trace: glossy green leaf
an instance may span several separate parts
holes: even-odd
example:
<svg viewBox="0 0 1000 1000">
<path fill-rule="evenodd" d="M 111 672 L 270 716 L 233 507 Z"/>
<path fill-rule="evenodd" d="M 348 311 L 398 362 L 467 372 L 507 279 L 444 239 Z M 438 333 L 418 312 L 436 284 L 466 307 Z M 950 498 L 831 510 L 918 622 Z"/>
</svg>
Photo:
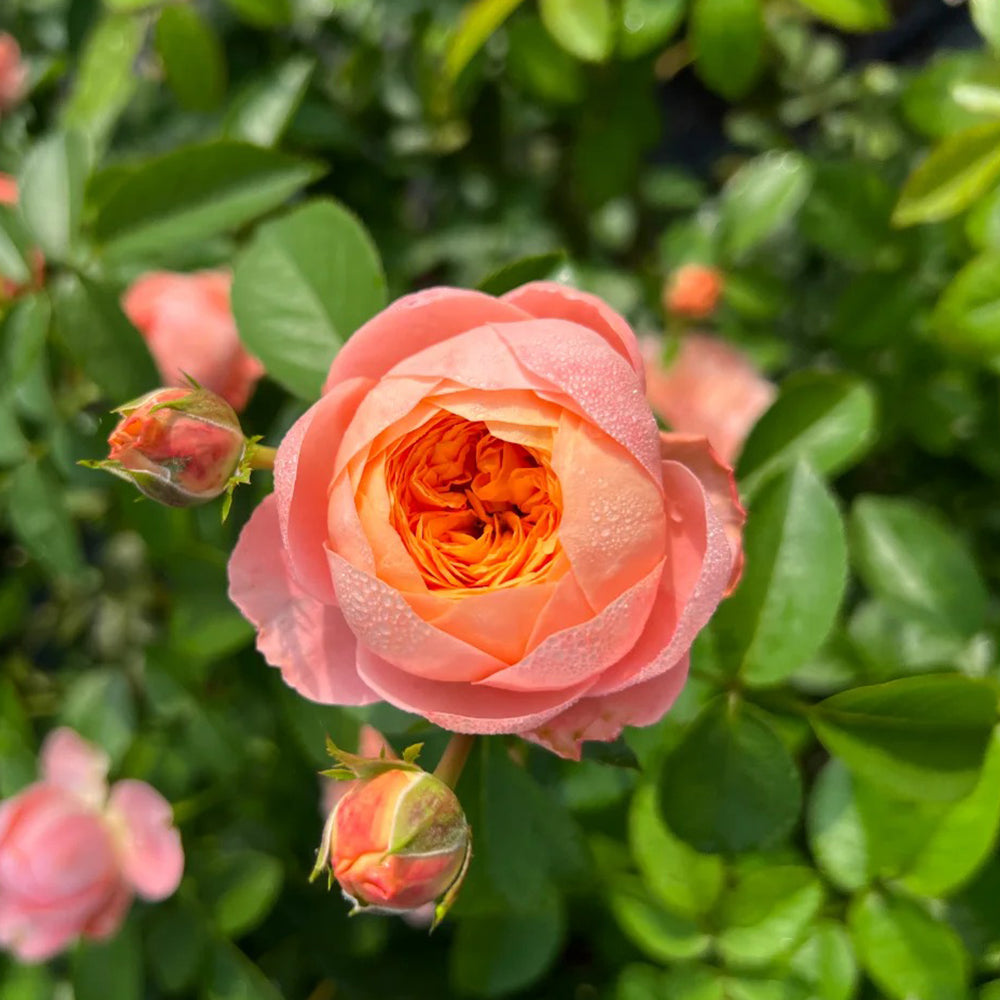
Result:
<svg viewBox="0 0 1000 1000">
<path fill-rule="evenodd" d="M 658 810 L 656 785 L 647 782 L 634 793 L 629 813 L 629 842 L 632 854 L 651 894 L 666 907 L 681 915 L 692 917 L 702 916 L 712 909 L 723 887 L 724 872 L 721 861 L 716 857 L 699 853 L 675 836 L 663 822 Z"/>
<path fill-rule="evenodd" d="M 135 67 L 146 37 L 147 22 L 145 18 L 121 14 L 110 14 L 100 20 L 87 38 L 62 116 L 63 127 L 82 131 L 97 145 L 103 145 L 109 137 L 120 116 L 134 95 L 138 82 Z"/>
<path fill-rule="evenodd" d="M 948 137 L 911 173 L 904 186 L 893 216 L 894 225 L 905 226 L 947 219 L 967 208 L 1000 178 L 1000 123 L 992 123 L 967 129 Z"/>
<path fill-rule="evenodd" d="M 202 893 L 218 928 L 225 936 L 234 939 L 251 930 L 262 921 L 275 903 L 283 881 L 283 867 L 279 859 L 256 850 L 244 849 L 238 851 L 220 852 L 206 862 L 207 869 L 201 879 Z"/>
<path fill-rule="evenodd" d="M 72 578 L 80 575 L 83 569 L 83 559 L 79 540 L 65 503 L 62 486 L 47 466 L 32 460 L 21 465 L 12 474 L 8 482 L 7 503 L 9 520 L 15 536 L 31 556 L 52 576 Z"/>
<path fill-rule="evenodd" d="M 62 723 L 76 730 L 80 735 L 101 747 L 110 757 L 114 765 L 119 764 L 133 742 L 136 725 L 136 713 L 134 697 L 127 678 L 119 671 L 109 668 L 93 671 L 77 676 L 65 692 L 61 714 Z"/>
<path fill-rule="evenodd" d="M 1000 254 L 994 250 L 975 257 L 962 267 L 943 291 L 931 317 L 932 325 L 944 346 L 976 359 L 996 365 L 1000 352 L 1000 278 L 997 271 L 1000 266 Z"/>
<path fill-rule="evenodd" d="M 788 865 L 753 869 L 742 873 L 720 902 L 717 913 L 718 927 L 717 947 L 725 962 L 733 968 L 761 968 L 792 951 L 818 913 L 824 898 L 822 886 L 810 868 Z"/>
<path fill-rule="evenodd" d="M 984 626 L 987 603 L 987 591 L 971 554 L 956 531 L 933 510 L 909 499 L 872 496 L 863 496 L 856 500 L 849 521 L 849 536 L 852 561 L 862 579 L 875 595 L 922 612 L 962 635 L 971 635 Z"/>
<path fill-rule="evenodd" d="M 798 0 L 801 4 L 822 20 L 843 30 L 861 32 L 878 30 L 888 26 L 891 19 L 890 10 L 885 0 Z"/>
<path fill-rule="evenodd" d="M 491 295 L 499 296 L 529 282 L 539 280 L 553 280 L 560 270 L 566 266 L 567 258 L 564 251 L 553 251 L 520 259 L 493 271 L 477 284 L 477 289 Z"/>
<path fill-rule="evenodd" d="M 137 920 L 128 921 L 122 929 L 107 942 L 83 941 L 78 947 L 73 957 L 72 977 L 75 1000 L 109 1000 L 112 996 L 117 1000 L 141 1000 L 144 996 L 144 975 L 141 940 Z"/>
<path fill-rule="evenodd" d="M 805 459 L 820 473 L 833 475 L 848 467 L 866 453 L 874 442 L 876 431 L 876 407 L 874 395 L 866 383 L 847 375 L 816 372 L 801 372 L 786 380 L 776 401 L 754 426 L 740 456 L 738 473 L 742 493 L 751 497 L 760 486 L 774 475 L 789 468 L 801 459 Z"/>
<path fill-rule="evenodd" d="M 935 53 L 926 66 L 912 78 L 903 93 L 901 104 L 907 122 L 921 133 L 932 138 L 941 138 L 974 126 L 988 123 L 990 118 L 966 109 L 955 100 L 955 88 L 970 84 L 1000 85 L 1000 68 L 987 52 L 967 51 L 953 51 L 945 49 Z"/>
<path fill-rule="evenodd" d="M 89 167 L 89 154 L 86 139 L 78 132 L 57 132 L 38 142 L 26 157 L 19 177 L 20 205 L 23 216 L 38 245 L 49 259 L 66 260 L 77 233 L 83 208 L 84 193 Z"/>
<path fill-rule="evenodd" d="M 586 84 L 586 69 L 579 61 L 556 43 L 536 16 L 519 16 L 508 27 L 507 73 L 515 86 L 544 101 L 559 104 L 573 104 L 583 100 Z"/>
<path fill-rule="evenodd" d="M 226 5 L 242 20 L 255 27 L 262 28 L 272 28 L 281 26 L 290 22 L 292 18 L 292 6 L 290 0 L 222 0 Z"/>
<path fill-rule="evenodd" d="M 356 217 L 334 201 L 313 201 L 279 219 L 262 225 L 235 263 L 232 296 L 234 313 L 241 337 L 251 352 L 262 360 L 271 376 L 305 399 L 316 398 L 331 362 L 340 347 L 355 330 L 385 305 L 386 287 L 380 260 L 371 238 Z"/>
<path fill-rule="evenodd" d="M 973 22 L 979 32 L 994 51 L 1000 50 L 1000 4 L 995 0 L 970 0 L 969 7 Z"/>
<path fill-rule="evenodd" d="M 763 64 L 764 29 L 763 12 L 759 0 L 693 0 L 689 20 L 689 43 L 695 59 L 695 70 L 709 88 L 729 100 L 735 100 L 747 94 L 757 80 Z"/>
<path fill-rule="evenodd" d="M 809 987 L 815 1000 L 849 1000 L 855 993 L 859 972 L 851 941 L 843 925 L 833 920 L 822 920 L 813 925 L 803 942 L 797 949 L 789 961 L 789 969 L 805 984 Z"/>
<path fill-rule="evenodd" d="M 609 0 L 539 0 L 539 10 L 544 25 L 552 36 L 565 50 L 578 58 L 586 61 L 601 62 L 611 54 L 614 41 L 614 26 L 612 6 Z"/>
<path fill-rule="evenodd" d="M 150 160 L 124 178 L 100 206 L 94 226 L 95 236 L 104 245 L 106 254 L 119 258 L 149 256 L 233 229 L 280 205 L 323 172 L 316 164 L 248 144 L 225 141 L 179 148 Z"/>
<path fill-rule="evenodd" d="M 875 983 L 887 996 L 900 1000 L 919 997 L 923 1000 L 965 1000 L 968 974 L 968 956 L 957 934 L 945 923 L 933 917 L 917 903 L 901 898 L 871 892 L 853 902 L 849 912 L 849 925 L 852 939 L 862 964 Z"/>
<path fill-rule="evenodd" d="M 218 943 L 213 951 L 210 973 L 205 983 L 204 1000 L 283 1000 L 282 995 L 259 968 L 238 949 L 227 943 Z"/>
<path fill-rule="evenodd" d="M 957 675 L 942 674 L 913 677 L 845 691 L 821 702 L 809 713 L 814 728 L 826 747 L 858 775 L 900 797 L 948 801 L 965 797 L 975 785 L 997 715 L 996 692 L 992 684 Z"/>
<path fill-rule="evenodd" d="M 32 277 L 31 245 L 31 236 L 20 213 L 16 208 L 6 205 L 0 205 L 0 285 L 3 279 L 7 279 L 17 284 L 26 284 Z"/>
<path fill-rule="evenodd" d="M 301 54 L 290 57 L 257 77 L 249 87 L 234 100 L 226 116 L 225 133 L 227 137 L 267 147 L 273 147 L 282 136 L 300 107 L 314 73 L 316 64 L 313 58 Z"/>
<path fill-rule="evenodd" d="M 715 621 L 720 655 L 727 670 L 740 672 L 749 685 L 769 685 L 789 676 L 818 650 L 831 629 L 846 586 L 847 554 L 843 523 L 832 495 L 809 467 L 801 463 L 756 495 L 744 538 L 746 566 L 739 589 L 718 611 Z"/>
<path fill-rule="evenodd" d="M 764 713 L 738 700 L 721 697 L 709 704 L 689 727 L 665 763 L 660 782 L 660 805 L 666 822 L 675 833 L 698 850 L 708 852 L 738 852 L 773 843 L 789 831 L 798 816 L 801 803 L 801 782 L 795 765 Z"/>
<path fill-rule="evenodd" d="M 623 58 L 635 58 L 666 44 L 681 24 L 687 5 L 686 0 L 622 0 L 620 11 L 621 24 L 618 40 L 618 51 Z"/>
<path fill-rule="evenodd" d="M 620 876 L 610 892 L 609 903 L 611 911 L 623 933 L 649 957 L 665 963 L 698 957 L 706 953 L 711 942 L 709 935 L 690 918 L 679 915 L 666 908 L 653 897 L 639 879 Z"/>
<path fill-rule="evenodd" d="M 87 375 L 103 390 L 106 400 L 114 405 L 136 398 L 160 384 L 160 377 L 142 337 L 126 318 L 111 290 L 88 279 L 66 276 L 54 286 L 52 296 L 56 332 L 70 354 Z"/>
<path fill-rule="evenodd" d="M 211 939 L 211 929 L 205 918 L 196 907 L 176 897 L 170 901 L 158 905 L 150 915 L 145 934 L 146 959 L 152 977 L 165 992 L 175 994 L 191 987 L 195 984 L 206 958 Z"/>
<path fill-rule="evenodd" d="M 220 103 L 224 95 L 226 79 L 225 55 L 219 40 L 211 25 L 192 5 L 175 4 L 163 7 L 157 22 L 155 36 L 156 48 L 162 62 L 167 81 L 182 107 L 195 111 L 210 111 Z"/>
<path fill-rule="evenodd" d="M 445 74 L 449 81 L 454 81 L 491 36 L 524 0 L 474 0 L 464 7 L 460 18 L 449 40 L 444 57 Z"/>
<path fill-rule="evenodd" d="M 728 181 L 722 193 L 720 224 L 723 249 L 730 258 L 737 260 L 744 258 L 764 241 L 791 222 L 807 198 L 813 179 L 812 167 L 806 157 L 794 152 L 769 152 L 757 157 L 743 165 Z M 696 0 L 701 3 L 717 0 Z"/>
</svg>

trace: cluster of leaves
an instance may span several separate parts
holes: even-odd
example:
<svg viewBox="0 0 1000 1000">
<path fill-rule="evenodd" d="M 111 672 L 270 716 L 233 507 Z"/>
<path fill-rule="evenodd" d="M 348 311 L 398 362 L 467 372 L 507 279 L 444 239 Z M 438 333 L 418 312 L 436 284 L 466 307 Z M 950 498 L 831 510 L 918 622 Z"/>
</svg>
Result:
<svg viewBox="0 0 1000 1000">
<path fill-rule="evenodd" d="M 994 1000 L 1000 993 L 1000 749 L 996 735 L 1000 468 L 994 430 L 1000 406 L 1000 62 L 985 48 L 939 53 L 915 69 L 853 59 L 829 27 L 868 32 L 889 23 L 882 0 L 810 0 L 797 9 L 745 0 L 228 0 L 223 4 L 137 0 L 12 0 L 0 15 L 31 59 L 31 99 L 0 121 L 0 168 L 20 178 L 20 206 L 0 209 L 0 275 L 29 286 L 6 307 L 0 324 L 0 663 L 0 796 L 32 781 L 39 736 L 54 723 L 68 723 L 109 750 L 116 772 L 150 780 L 173 801 L 190 864 L 178 897 L 157 907 L 137 907 L 119 937 L 39 969 L 0 963 L 0 995 L 13 999 L 191 996 L 210 998 L 499 996 L 656 998 Z M 694 259 L 723 270 L 726 294 L 713 326 L 781 381 L 779 397 L 749 437 L 737 471 L 750 516 L 745 581 L 696 645 L 691 684 L 665 721 L 571 765 L 515 741 L 481 740 L 458 789 L 475 832 L 475 859 L 454 916 L 429 939 L 399 922 L 346 918 L 346 906 L 306 882 L 322 824 L 318 802 L 326 736 L 349 748 L 366 719 L 401 746 L 423 739 L 433 761 L 443 737 L 394 710 L 337 711 L 300 700 L 251 651 L 251 629 L 226 601 L 225 562 L 239 526 L 267 484 L 241 489 L 225 526 L 215 510 L 159 509 L 75 463 L 102 454 L 110 406 L 148 391 L 158 378 L 142 340 L 118 307 L 125 284 L 148 269 L 231 266 L 239 334 L 269 370 L 243 421 L 273 444 L 318 391 L 328 363 L 347 336 L 393 294 L 441 280 L 497 291 L 552 274 L 603 295 L 646 332 L 662 328 L 658 291 L 667 272 Z M 983 0 L 971 12 L 988 43 L 998 43 L 996 4 Z"/>
</svg>

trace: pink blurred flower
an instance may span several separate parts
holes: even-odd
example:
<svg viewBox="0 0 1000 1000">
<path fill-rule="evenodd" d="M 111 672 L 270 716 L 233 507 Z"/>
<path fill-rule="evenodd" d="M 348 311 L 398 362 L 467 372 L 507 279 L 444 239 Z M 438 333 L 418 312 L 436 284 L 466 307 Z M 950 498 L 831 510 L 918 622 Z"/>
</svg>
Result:
<svg viewBox="0 0 1000 1000">
<path fill-rule="evenodd" d="M 221 396 L 238 412 L 245 407 L 256 384 L 264 373 L 264 366 L 246 351 L 239 337 L 230 306 L 231 275 L 225 271 L 202 271 L 189 274 L 169 272 L 151 272 L 140 277 L 126 291 L 122 303 L 124 311 L 144 336 L 165 383 L 176 386 L 188 385 L 185 375 L 192 377 L 202 386 Z"/>
<path fill-rule="evenodd" d="M 70 730 L 64 727 L 49 734 L 41 750 L 42 779 L 0 804 L 0 945 L 22 962 L 38 962 L 53 956 L 79 937 L 101 940 L 112 936 L 121 925 L 135 892 L 147 900 L 160 900 L 174 893 L 181 879 L 184 860 L 179 833 L 173 828 L 170 804 L 146 782 L 121 780 L 108 791 L 106 776 L 109 762 L 105 753 Z"/>
<path fill-rule="evenodd" d="M 724 283 L 722 274 L 717 268 L 699 264 L 686 264 L 677 269 L 670 277 L 663 290 L 663 305 L 667 312 L 692 319 L 704 319 L 711 315 L 715 310 L 722 292 Z"/>
<path fill-rule="evenodd" d="M 11 175 L 4 173 L 0 173 L 0 204 L 8 205 L 12 206 L 17 204 L 19 195 L 17 180 Z"/>
<path fill-rule="evenodd" d="M 0 114 L 14 107 L 23 97 L 26 91 L 27 79 L 27 67 L 22 59 L 20 48 L 15 38 L 8 33 L 0 33 Z"/>
<path fill-rule="evenodd" d="M 45 261 L 40 249 L 34 248 L 30 251 L 32 278 L 30 282 L 22 284 L 0 275 L 0 306 L 6 300 L 10 300 L 28 289 L 41 287 L 44 281 L 45 273 Z M 13 176 L 0 172 L 0 205 L 16 206 L 19 199 L 19 192 L 17 180 Z"/>
<path fill-rule="evenodd" d="M 707 437 L 722 462 L 733 465 L 751 429 L 776 396 L 775 386 L 761 375 L 745 355 L 724 341 L 700 333 L 682 336 L 676 359 L 666 368 L 662 361 L 663 342 L 658 338 L 644 338 L 642 345 L 646 374 L 648 400 L 654 412 L 676 432 Z"/>
</svg>

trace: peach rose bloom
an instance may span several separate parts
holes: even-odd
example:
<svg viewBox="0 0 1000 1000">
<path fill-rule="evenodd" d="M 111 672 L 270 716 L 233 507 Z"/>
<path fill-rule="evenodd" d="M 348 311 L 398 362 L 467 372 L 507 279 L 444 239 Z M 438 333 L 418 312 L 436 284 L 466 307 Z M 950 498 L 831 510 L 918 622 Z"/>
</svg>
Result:
<svg viewBox="0 0 1000 1000">
<path fill-rule="evenodd" d="M 240 340 L 230 306 L 231 274 L 219 270 L 190 273 L 152 272 L 138 278 L 125 293 L 121 304 L 127 316 L 143 335 L 166 385 L 187 386 L 185 375 L 192 377 L 203 387 L 221 396 L 238 412 L 245 407 L 257 382 L 264 373 L 264 366 L 246 351 Z"/>
<path fill-rule="evenodd" d="M 58 953 L 80 936 L 101 941 L 117 933 L 135 893 L 150 901 L 166 898 L 177 889 L 183 870 L 183 853 L 179 835 L 172 825 L 171 807 L 162 796 L 145 782 L 124 779 L 107 789 L 108 756 L 66 727 L 50 733 L 41 750 L 41 780 L 0 804 L 0 945 L 22 962 L 40 962 Z"/>
<path fill-rule="evenodd" d="M 718 269 L 710 266 L 697 264 L 686 264 L 677 269 L 665 286 L 663 292 L 663 304 L 666 311 L 675 315 L 695 319 L 705 319 L 715 311 L 723 289 L 723 275 Z"/>
<path fill-rule="evenodd" d="M 663 344 L 659 338 L 643 338 L 642 351 L 646 367 L 647 397 L 654 412 L 675 431 L 706 437 L 725 464 L 734 464 L 752 427 L 772 403 L 776 395 L 776 387 L 763 377 L 744 354 L 722 340 L 701 334 L 682 336 L 676 358 L 667 368 L 662 362 Z"/>
<path fill-rule="evenodd" d="M 689 646 L 731 584 L 740 547 L 727 539 L 723 520 L 742 521 L 729 470 L 718 465 L 705 441 L 660 434 L 644 394 L 643 363 L 635 336 L 624 320 L 596 297 L 557 284 L 537 281 L 497 298 L 473 291 L 438 287 L 405 297 L 369 321 L 346 344 L 331 366 L 322 398 L 296 423 L 277 450 L 274 493 L 259 506 L 241 534 L 229 566 L 231 599 L 258 628 L 257 648 L 293 688 L 319 703 L 359 705 L 382 699 L 454 732 L 522 734 L 567 756 L 578 756 L 582 739 L 611 740 L 625 724 L 646 725 L 662 717 L 685 683 Z"/>
<path fill-rule="evenodd" d="M 27 79 L 27 68 L 22 59 L 20 48 L 15 38 L 8 33 L 0 32 L 0 114 L 14 107 L 23 97 L 26 91 Z"/>
</svg>

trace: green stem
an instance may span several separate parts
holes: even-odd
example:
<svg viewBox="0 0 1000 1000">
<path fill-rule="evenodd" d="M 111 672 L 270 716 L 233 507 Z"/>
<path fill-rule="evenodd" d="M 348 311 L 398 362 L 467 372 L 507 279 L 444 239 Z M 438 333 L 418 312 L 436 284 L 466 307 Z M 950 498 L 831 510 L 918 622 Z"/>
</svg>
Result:
<svg viewBox="0 0 1000 1000">
<path fill-rule="evenodd" d="M 249 459 L 249 465 L 251 469 L 273 470 L 275 458 L 277 452 L 276 448 L 255 444 Z"/>
<path fill-rule="evenodd" d="M 454 734 L 451 738 L 433 775 L 450 787 L 454 788 L 461 774 L 475 740 L 475 736 L 464 734 Z"/>
</svg>

